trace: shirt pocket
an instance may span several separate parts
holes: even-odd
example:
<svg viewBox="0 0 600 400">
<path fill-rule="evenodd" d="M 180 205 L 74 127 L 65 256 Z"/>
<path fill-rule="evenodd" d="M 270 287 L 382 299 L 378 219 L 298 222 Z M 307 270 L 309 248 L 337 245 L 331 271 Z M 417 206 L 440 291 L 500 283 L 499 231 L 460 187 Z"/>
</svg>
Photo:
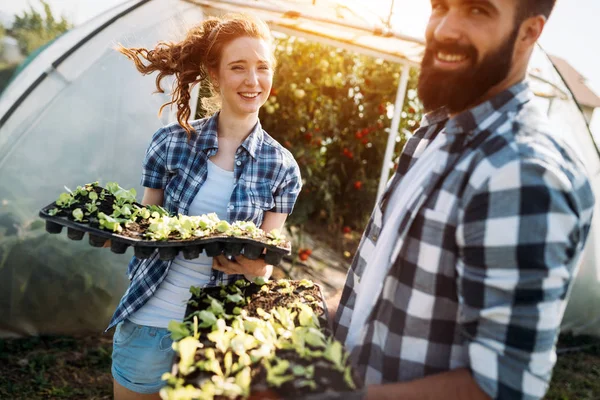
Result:
<svg viewBox="0 0 600 400">
<path fill-rule="evenodd" d="M 271 184 L 268 182 L 259 182 L 259 183 L 252 185 L 249 189 L 250 200 L 254 207 L 259 209 L 263 211 L 268 211 L 274 208 L 275 202 L 271 188 Z"/>
<path fill-rule="evenodd" d="M 178 212 L 178 209 L 168 209 L 174 207 L 178 208 L 178 205 L 181 199 L 182 193 L 183 192 L 181 183 L 182 179 L 178 174 L 171 176 L 167 185 L 164 190 L 164 200 L 163 204 L 169 211 L 174 212 Z"/>
<path fill-rule="evenodd" d="M 246 219 L 252 220 L 258 227 L 262 224 L 264 217 L 264 213 L 273 209 L 275 205 L 275 203 L 271 189 L 271 186 L 269 182 L 260 182 L 256 183 L 250 184 L 247 187 L 247 193 L 249 200 L 248 214 Z"/>
</svg>

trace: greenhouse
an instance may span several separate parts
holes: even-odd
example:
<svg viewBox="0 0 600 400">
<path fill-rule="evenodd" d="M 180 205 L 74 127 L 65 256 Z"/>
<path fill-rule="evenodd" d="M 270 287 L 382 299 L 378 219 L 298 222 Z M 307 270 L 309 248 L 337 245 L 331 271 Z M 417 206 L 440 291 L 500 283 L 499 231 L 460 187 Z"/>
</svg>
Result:
<svg viewBox="0 0 600 400">
<path fill-rule="evenodd" d="M 114 181 L 143 193 L 139 183 L 140 166 L 147 142 L 158 128 L 177 119 L 172 111 L 157 117 L 157 110 L 167 99 L 166 95 L 154 93 L 154 79 L 139 75 L 126 59 L 113 50 L 118 42 L 128 46 L 148 47 L 165 38 L 175 40 L 190 26 L 209 16 L 235 11 L 253 13 L 266 20 L 278 37 L 296 37 L 307 43 L 319 43 L 395 65 L 399 72 L 393 81 L 395 97 L 381 114 L 389 113 L 390 124 L 377 155 L 376 173 L 379 177 L 376 192 L 380 194 L 388 179 L 398 141 L 405 132 L 406 114 L 401 111 L 411 99 L 407 90 L 412 73 L 418 67 L 423 49 L 423 38 L 403 34 L 401 26 L 388 28 L 364 9 L 340 6 L 336 1 L 297 0 L 293 1 L 263 0 L 250 2 L 230 0 L 138 0 L 127 1 L 61 36 L 29 62 L 0 97 L 0 311 L 3 316 L 0 326 L 0 337 L 98 331 L 103 330 L 127 285 L 126 266 L 132 252 L 120 255 L 91 247 L 86 241 L 71 241 L 64 235 L 48 235 L 38 215 L 39 210 L 68 188 L 94 181 Z M 554 123 L 556 134 L 564 137 L 583 159 L 597 196 L 600 197 L 600 154 L 577 103 L 546 54 L 539 47 L 532 60 L 529 79 L 539 105 Z M 600 336 L 600 262 L 595 253 L 600 234 L 596 217 L 563 322 L 563 331 Z"/>
</svg>

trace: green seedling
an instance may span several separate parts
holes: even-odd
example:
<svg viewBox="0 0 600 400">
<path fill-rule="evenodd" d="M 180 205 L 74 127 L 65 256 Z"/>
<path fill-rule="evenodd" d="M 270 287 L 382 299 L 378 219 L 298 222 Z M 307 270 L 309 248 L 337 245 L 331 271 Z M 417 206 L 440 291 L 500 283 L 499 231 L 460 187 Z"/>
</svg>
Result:
<svg viewBox="0 0 600 400">
<path fill-rule="evenodd" d="M 84 220 L 84 215 L 83 211 L 79 208 L 75 208 L 77 209 L 73 210 L 72 215 L 75 221 L 79 222 L 83 222 Z"/>
</svg>

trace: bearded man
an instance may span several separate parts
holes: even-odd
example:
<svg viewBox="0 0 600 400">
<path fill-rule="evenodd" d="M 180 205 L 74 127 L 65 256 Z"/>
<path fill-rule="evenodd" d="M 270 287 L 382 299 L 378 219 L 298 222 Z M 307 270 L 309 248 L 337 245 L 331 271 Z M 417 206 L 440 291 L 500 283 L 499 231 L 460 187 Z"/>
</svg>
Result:
<svg viewBox="0 0 600 400">
<path fill-rule="evenodd" d="M 574 152 L 553 133 L 544 115 L 531 104 L 532 94 L 525 79 L 530 56 L 556 0 L 431 0 L 432 11 L 426 33 L 426 46 L 418 87 L 419 97 L 428 113 L 403 150 L 396 173 L 376 205 L 347 278 L 334 323 L 335 336 L 350 350 L 352 362 L 366 382 L 368 399 L 541 399 L 546 393 L 556 359 L 555 346 L 569 291 L 590 228 L 594 199 L 584 167 Z"/>
</svg>

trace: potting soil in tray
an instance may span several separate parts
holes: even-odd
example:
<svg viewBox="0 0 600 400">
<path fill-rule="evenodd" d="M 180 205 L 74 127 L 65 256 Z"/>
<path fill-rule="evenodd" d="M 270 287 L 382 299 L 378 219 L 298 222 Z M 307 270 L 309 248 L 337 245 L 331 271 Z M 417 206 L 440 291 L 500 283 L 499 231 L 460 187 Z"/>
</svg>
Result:
<svg viewBox="0 0 600 400">
<path fill-rule="evenodd" d="M 193 295 L 188 305 L 183 323 L 172 322 L 169 327 L 172 333 L 176 352 L 171 372 L 162 377 L 168 382 L 161 392 L 162 399 L 206 398 L 225 399 L 238 398 L 305 399 L 319 400 L 332 399 L 359 399 L 363 396 L 362 385 L 348 362 L 348 356 L 341 343 L 334 340 L 327 324 L 327 312 L 320 288 L 308 280 L 296 281 L 282 280 L 253 285 L 241 279 L 234 284 L 223 287 L 200 289 L 191 288 Z"/>
<path fill-rule="evenodd" d="M 135 201 L 135 190 L 126 191 L 116 184 L 107 184 L 107 189 L 100 187 L 96 182 L 79 187 L 73 192 L 61 194 L 58 200 L 43 208 L 38 215 L 46 220 L 46 232 L 58 234 L 67 226 L 67 236 L 73 240 L 82 240 L 86 232 L 89 234 L 89 244 L 95 247 L 103 247 L 109 239 L 112 252 L 123 254 L 129 246 L 133 247 L 135 256 L 142 259 L 149 258 L 157 250 L 160 260 L 172 260 L 181 251 L 185 259 L 195 259 L 204 250 L 209 258 L 222 254 L 233 257 L 241 254 L 250 259 L 256 259 L 263 257 L 268 264 L 278 265 L 285 254 L 290 254 L 292 248 L 288 242 L 280 246 L 267 243 L 267 239 L 264 235 L 256 238 L 241 235 L 233 236 L 227 234 L 228 229 L 224 229 L 220 232 L 212 232 L 202 237 L 191 236 L 183 241 L 179 232 L 172 231 L 160 240 L 150 240 L 144 236 L 154 220 L 150 216 L 162 219 L 190 218 L 185 216 L 171 217 L 163 208 L 155 206 L 143 206 Z M 191 218 L 203 218 L 215 225 L 224 223 L 227 228 L 234 226 L 218 220 L 215 214 Z M 131 220 L 119 214 L 126 213 Z M 249 224 L 241 221 L 241 226 Z M 258 231 L 252 224 L 252 229 Z"/>
</svg>

